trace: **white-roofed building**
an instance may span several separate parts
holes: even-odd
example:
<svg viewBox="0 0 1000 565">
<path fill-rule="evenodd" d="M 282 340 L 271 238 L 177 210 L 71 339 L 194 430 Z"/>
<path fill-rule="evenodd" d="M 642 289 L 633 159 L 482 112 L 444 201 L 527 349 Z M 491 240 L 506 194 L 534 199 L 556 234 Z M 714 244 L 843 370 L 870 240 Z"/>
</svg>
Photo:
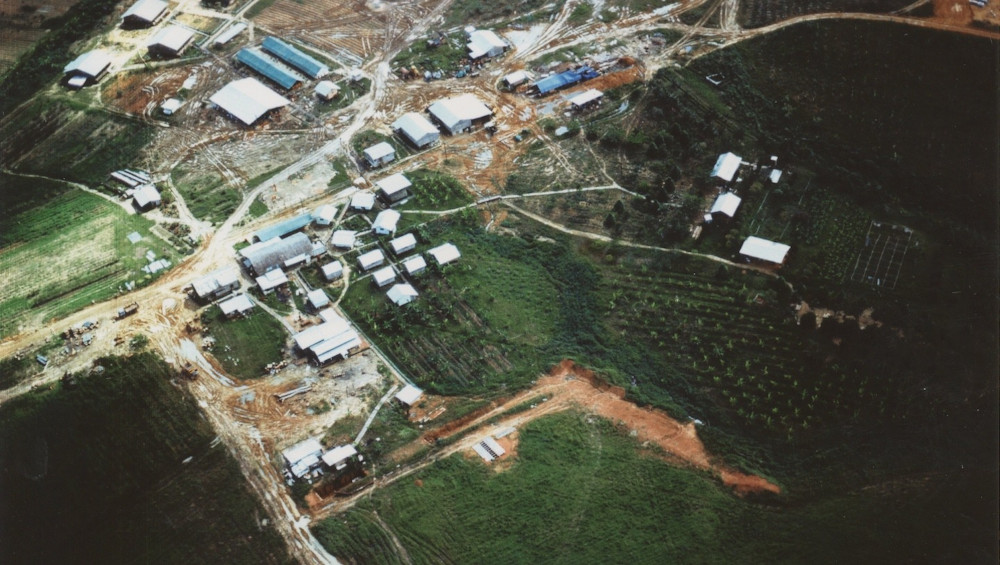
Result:
<svg viewBox="0 0 1000 565">
<path fill-rule="evenodd" d="M 741 198 L 730 192 L 724 192 L 717 197 L 712 206 L 709 213 L 713 218 L 723 216 L 730 218 L 734 217 L 737 210 L 741 203 Z"/>
<path fill-rule="evenodd" d="M 224 296 L 239 288 L 241 283 L 240 283 L 238 271 L 235 267 L 226 267 L 210 273 L 192 283 L 192 291 L 196 299 L 205 302 L 215 300 Z"/>
<path fill-rule="evenodd" d="M 525 70 L 519 70 L 505 76 L 503 81 L 508 88 L 515 88 L 529 81 L 531 77 Z"/>
<path fill-rule="evenodd" d="M 409 233 L 391 240 L 389 243 L 394 254 L 399 255 L 412 250 L 416 247 L 417 241 L 415 236 L 411 233 Z"/>
<path fill-rule="evenodd" d="M 247 78 L 230 82 L 222 89 L 211 96 L 210 101 L 222 110 L 246 125 L 251 125 L 268 113 L 290 104 L 290 101 L 269 88 L 255 78 Z"/>
<path fill-rule="evenodd" d="M 147 44 L 147 49 L 151 55 L 157 55 L 167 57 L 179 57 L 183 52 L 193 41 L 195 36 L 193 31 L 184 27 L 177 25 L 170 25 L 157 32 Z"/>
<path fill-rule="evenodd" d="M 90 83 L 99 81 L 108 71 L 112 62 L 108 53 L 102 50 L 93 50 L 80 55 L 67 65 L 64 68 L 63 72 L 69 85 L 76 88 L 82 87 Z"/>
<path fill-rule="evenodd" d="M 410 189 L 412 184 L 407 177 L 400 173 L 397 173 L 379 180 L 375 183 L 378 188 L 379 195 L 390 205 L 398 202 L 410 195 Z"/>
<path fill-rule="evenodd" d="M 387 142 L 381 142 L 363 150 L 363 156 L 370 167 L 375 168 L 389 163 L 395 160 L 395 151 L 391 144 Z"/>
<path fill-rule="evenodd" d="M 154 25 L 162 19 L 167 12 L 168 5 L 167 2 L 160 0 L 139 0 L 127 9 L 122 16 L 121 25 L 127 28 L 135 28 L 148 27 Z"/>
<path fill-rule="evenodd" d="M 417 292 L 410 284 L 396 284 L 387 291 L 387 296 L 391 302 L 398 306 L 403 306 L 415 300 L 418 296 Z"/>
<path fill-rule="evenodd" d="M 601 99 L 603 98 L 603 94 L 601 91 L 594 89 L 590 89 L 583 92 L 575 94 L 568 99 L 572 109 L 575 111 L 580 111 L 594 106 L 600 103 Z"/>
<path fill-rule="evenodd" d="M 178 111 L 183 105 L 182 101 L 176 98 L 168 98 L 162 105 L 161 103 L 160 109 L 163 114 L 168 116 L 172 115 Z"/>
<path fill-rule="evenodd" d="M 256 278 L 256 281 L 262 293 L 269 294 L 282 285 L 288 284 L 289 280 L 284 272 L 280 268 L 270 270 L 263 275 Z"/>
<path fill-rule="evenodd" d="M 219 307 L 224 315 L 228 318 L 232 318 L 243 315 L 253 309 L 254 304 L 246 294 L 239 294 L 219 303 Z"/>
<path fill-rule="evenodd" d="M 440 123 L 450 134 L 454 135 L 471 129 L 474 125 L 488 121 L 493 115 L 493 111 L 475 96 L 471 94 L 464 94 L 457 97 L 442 100 L 434 103 L 428 109 L 433 119 Z"/>
<path fill-rule="evenodd" d="M 135 189 L 133 193 L 133 199 L 135 207 L 141 211 L 145 211 L 157 207 L 161 204 L 161 196 L 153 184 L 146 184 Z"/>
<path fill-rule="evenodd" d="M 728 151 L 727 153 L 720 155 L 712 171 L 711 176 L 722 179 L 730 183 L 733 180 L 738 169 L 742 162 L 742 158 Z"/>
<path fill-rule="evenodd" d="M 331 238 L 331 242 L 334 247 L 345 249 L 353 248 L 356 242 L 356 231 L 350 230 L 335 230 Z"/>
<path fill-rule="evenodd" d="M 373 223 L 373 232 L 380 235 L 390 235 L 394 233 L 398 222 L 401 216 L 399 212 L 391 209 L 387 209 L 380 212 L 376 217 Z"/>
<path fill-rule="evenodd" d="M 358 192 L 351 197 L 350 208 L 354 210 L 365 211 L 370 211 L 374 206 L 376 197 L 373 193 L 367 192 Z"/>
<path fill-rule="evenodd" d="M 440 265 L 444 265 L 460 258 L 460 253 L 457 247 L 451 243 L 446 243 L 429 250 L 427 251 L 435 260 Z"/>
<path fill-rule="evenodd" d="M 341 470 L 347 466 L 349 459 L 359 454 L 354 446 L 349 444 L 349 445 L 338 446 L 324 454 L 322 458 L 323 463 L 335 470 Z"/>
<path fill-rule="evenodd" d="M 362 270 L 367 271 L 384 263 L 385 257 L 381 250 L 375 249 L 359 256 L 358 261 L 359 265 Z"/>
<path fill-rule="evenodd" d="M 474 60 L 484 57 L 495 57 L 504 53 L 508 47 L 508 44 L 494 32 L 490 30 L 474 30 L 469 35 L 469 41 L 467 44 L 470 58 Z"/>
<path fill-rule="evenodd" d="M 323 226 L 327 226 L 331 225 L 336 215 L 337 210 L 336 206 L 329 204 L 318 207 L 313 214 L 313 221 L 318 225 Z"/>
<path fill-rule="evenodd" d="M 343 274 L 343 264 L 339 261 L 334 261 L 334 262 L 321 266 L 321 271 L 326 281 L 332 281 L 341 278 Z"/>
<path fill-rule="evenodd" d="M 313 438 L 309 439 L 294 445 L 282 452 L 283 458 L 288 469 L 295 478 L 302 478 L 314 468 L 319 465 L 323 452 L 323 448 L 319 441 Z"/>
<path fill-rule="evenodd" d="M 395 281 L 396 279 L 396 273 L 392 266 L 387 266 L 372 273 L 372 279 L 377 287 L 383 287 Z"/>
<path fill-rule="evenodd" d="M 436 127 L 426 118 L 421 114 L 414 112 L 410 112 L 405 114 L 392 123 L 392 129 L 408 140 L 418 148 L 423 148 L 429 146 L 439 139 L 440 133 Z"/>
<path fill-rule="evenodd" d="M 749 258 L 781 265 L 785 260 L 790 249 L 789 245 L 783 244 L 760 238 L 751 236 L 746 239 L 741 248 L 739 253 Z"/>
<path fill-rule="evenodd" d="M 330 304 L 330 299 L 322 289 L 314 289 L 307 294 L 307 302 L 310 307 L 317 311 L 324 308 Z"/>
<path fill-rule="evenodd" d="M 319 98 L 324 101 L 329 101 L 335 98 L 339 93 L 339 87 L 334 82 L 327 80 L 323 80 L 318 83 L 315 88 L 314 91 Z"/>
<path fill-rule="evenodd" d="M 403 267 L 408 275 L 415 275 L 425 270 L 427 266 L 425 259 L 420 254 L 403 262 Z"/>
<path fill-rule="evenodd" d="M 319 317 L 325 322 L 339 324 L 344 325 L 348 322 L 341 316 L 332 308 L 327 308 L 318 312 Z"/>
<path fill-rule="evenodd" d="M 319 366 L 338 358 L 347 358 L 351 352 L 359 348 L 362 344 L 359 334 L 347 321 L 330 308 L 320 312 L 320 317 L 324 319 L 323 323 L 312 326 L 292 336 L 297 350 L 310 356 Z"/>
<path fill-rule="evenodd" d="M 408 407 L 412 406 L 419 400 L 423 393 L 423 391 L 415 386 L 408 384 L 394 396 L 395 399 L 404 405 Z"/>
<path fill-rule="evenodd" d="M 775 184 L 779 182 L 782 176 L 782 171 L 778 169 L 773 169 L 769 176 L 770 181 Z"/>
</svg>

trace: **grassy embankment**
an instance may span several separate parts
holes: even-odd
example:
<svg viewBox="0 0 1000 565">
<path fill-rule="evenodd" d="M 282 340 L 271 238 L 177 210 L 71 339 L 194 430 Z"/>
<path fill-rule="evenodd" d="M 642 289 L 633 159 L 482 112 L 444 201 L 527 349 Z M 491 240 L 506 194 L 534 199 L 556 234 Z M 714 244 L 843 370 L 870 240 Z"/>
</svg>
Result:
<svg viewBox="0 0 1000 565">
<path fill-rule="evenodd" d="M 201 315 L 206 328 L 215 340 L 213 354 L 223 366 L 228 374 L 241 379 L 251 379 L 263 376 L 267 365 L 281 360 L 285 349 L 285 343 L 288 337 L 286 330 L 281 323 L 259 308 L 255 308 L 248 316 L 227 321 L 218 306 L 212 306 Z"/>
<path fill-rule="evenodd" d="M 27 315 L 40 314 L 46 319 L 60 317 L 92 303 L 113 297 L 126 281 L 133 281 L 140 286 L 156 278 L 139 270 L 148 263 L 144 254 L 150 249 L 159 257 L 175 258 L 163 241 L 148 232 L 153 223 L 137 215 L 128 215 L 119 207 L 99 197 L 75 189 L 65 192 L 65 188 L 55 183 L 3 175 L 4 188 L 11 194 L 37 190 L 53 196 L 44 204 L 37 202 L 31 207 L 14 207 L 10 215 L 0 219 L 0 270 L 9 281 L 0 292 L 0 335 L 14 332 Z M 136 231 L 144 238 L 137 244 L 132 244 L 125 236 Z"/>
<path fill-rule="evenodd" d="M 96 363 L 104 368 L 102 374 L 76 375 L 50 390 L 34 392 L 6 403 L 0 410 L 0 487 L 5 494 L 0 509 L 0 553 L 8 563 L 145 563 L 289 563 L 282 540 L 272 528 L 261 524 L 266 516 L 246 486 L 238 466 L 223 447 L 213 442 L 214 434 L 186 394 L 171 384 L 172 370 L 156 356 L 146 353 L 127 358 L 102 358 Z"/>
</svg>

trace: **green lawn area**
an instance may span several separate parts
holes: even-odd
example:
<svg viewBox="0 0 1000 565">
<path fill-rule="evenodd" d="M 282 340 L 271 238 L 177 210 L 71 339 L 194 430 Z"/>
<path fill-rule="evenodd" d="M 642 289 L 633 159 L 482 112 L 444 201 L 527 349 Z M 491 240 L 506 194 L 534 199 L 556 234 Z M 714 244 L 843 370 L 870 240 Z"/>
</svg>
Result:
<svg viewBox="0 0 1000 565">
<path fill-rule="evenodd" d="M 417 210 L 448 210 L 457 208 L 473 202 L 473 197 L 462 185 L 459 181 L 449 174 L 423 168 L 404 173 L 412 183 L 411 194 L 405 205 L 395 207 L 402 210 L 412 209 Z"/>
<path fill-rule="evenodd" d="M 137 215 L 128 215 L 119 207 L 99 197 L 75 189 L 58 194 L 45 203 L 36 205 L 0 219 L 0 271 L 10 280 L 18 283 L 4 285 L 0 292 L 0 336 L 15 332 L 26 316 L 39 313 L 47 319 L 63 316 L 95 301 L 105 300 L 113 296 L 126 281 L 135 281 L 140 287 L 156 277 L 139 270 L 148 263 L 144 254 L 150 249 L 159 257 L 167 257 L 174 263 L 177 259 L 164 241 L 150 234 L 151 222 Z M 137 232 L 143 237 L 139 243 L 133 244 L 125 237 L 132 232 Z"/>
<path fill-rule="evenodd" d="M 935 481 L 930 493 L 869 492 L 847 497 L 830 497 L 809 505 L 765 505 L 737 497 L 707 474 L 668 465 L 653 451 L 644 448 L 623 429 L 602 418 L 572 412 L 546 416 L 522 427 L 516 462 L 510 469 L 497 474 L 478 459 L 455 454 L 374 493 L 343 514 L 333 516 L 313 526 L 313 531 L 326 548 L 341 560 L 363 563 L 403 563 L 386 529 L 398 539 L 413 563 L 805 563 L 933 560 L 986 563 L 995 551 L 988 509 L 974 502 L 976 488 L 990 487 L 988 475 Z M 970 501 L 977 511 L 968 515 L 968 525 L 948 527 L 943 517 L 957 518 Z"/>
<path fill-rule="evenodd" d="M 226 320 L 217 306 L 212 306 L 202 314 L 202 319 L 211 336 L 216 340 L 212 353 L 229 374 L 240 379 L 251 379 L 263 376 L 267 365 L 281 360 L 284 354 L 285 343 L 289 336 L 284 326 L 270 315 L 259 308 L 254 308 L 249 316 L 232 320 Z"/>
<path fill-rule="evenodd" d="M 230 216 L 237 208 L 242 201 L 243 196 L 241 192 L 227 185 L 222 176 L 213 170 L 201 168 L 197 162 L 185 162 L 174 168 L 171 172 L 171 179 L 183 197 L 191 213 L 199 219 L 220 223 Z M 262 176 L 261 182 L 267 179 Z"/>
<path fill-rule="evenodd" d="M 159 357 L 145 353 L 128 358 L 101 358 L 95 362 L 105 369 L 101 375 L 77 374 L 52 390 L 33 392 L 5 403 L 0 410 L 0 489 L 4 494 L 0 510 L 0 560 L 10 563 L 257 563 L 290 564 L 281 536 L 260 521 L 266 517 L 224 445 L 213 445 L 214 431 L 198 411 L 192 398 L 170 382 L 176 375 Z"/>
</svg>

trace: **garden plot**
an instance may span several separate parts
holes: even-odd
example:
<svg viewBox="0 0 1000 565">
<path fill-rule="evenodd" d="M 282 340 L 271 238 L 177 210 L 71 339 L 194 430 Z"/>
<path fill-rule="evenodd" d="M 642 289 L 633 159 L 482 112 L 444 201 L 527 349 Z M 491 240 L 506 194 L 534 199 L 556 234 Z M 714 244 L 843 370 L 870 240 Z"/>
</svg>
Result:
<svg viewBox="0 0 1000 565">
<path fill-rule="evenodd" d="M 903 264 L 906 253 L 912 242 L 912 231 L 906 227 L 876 222 L 872 222 L 865 239 L 864 247 L 859 253 L 850 275 L 849 280 L 891 290 L 895 289 Z"/>
</svg>

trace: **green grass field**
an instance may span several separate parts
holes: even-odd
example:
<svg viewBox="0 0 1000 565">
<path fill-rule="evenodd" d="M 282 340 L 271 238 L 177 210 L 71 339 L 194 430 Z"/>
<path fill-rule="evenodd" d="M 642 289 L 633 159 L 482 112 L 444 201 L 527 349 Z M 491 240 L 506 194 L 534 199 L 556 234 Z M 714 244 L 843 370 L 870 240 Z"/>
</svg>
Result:
<svg viewBox="0 0 1000 565">
<path fill-rule="evenodd" d="M 448 210 L 458 208 L 472 202 L 473 198 L 457 179 L 446 173 L 421 168 L 404 174 L 413 184 L 410 190 L 411 195 L 407 200 L 405 205 L 394 207 L 403 210 L 411 209 L 420 210 Z"/>
<path fill-rule="evenodd" d="M 260 524 L 265 514 L 247 487 L 238 466 L 222 445 L 213 445 L 214 431 L 199 414 L 192 399 L 169 381 L 176 375 L 164 362 L 150 353 L 127 358 L 102 358 L 96 362 L 105 369 L 101 375 L 79 375 L 52 390 L 34 392 L 10 401 L 0 408 L 0 489 L 5 493 L 0 508 L 0 558 L 9 563 L 289 563 L 282 540 L 273 529 Z"/>
<path fill-rule="evenodd" d="M 241 192 L 227 185 L 223 177 L 213 169 L 201 167 L 196 157 L 194 161 L 182 163 L 171 171 L 171 179 L 183 197 L 191 213 L 199 219 L 220 223 L 230 216 L 240 204 L 243 197 Z"/>
<path fill-rule="evenodd" d="M 762 563 L 831 563 L 874 560 L 901 562 L 936 560 L 987 563 L 994 551 L 988 511 L 967 515 L 966 528 L 942 529 L 940 520 L 957 519 L 978 488 L 994 489 L 988 476 L 934 478 L 931 494 L 914 496 L 892 488 L 845 497 L 833 497 L 799 506 L 764 505 L 738 498 L 712 478 L 702 473 L 670 466 L 608 420 L 576 413 L 561 413 L 534 421 L 521 428 L 516 464 L 499 474 L 487 468 L 477 456 L 453 455 L 365 498 L 350 510 L 313 526 L 313 531 L 328 550 L 343 561 L 355 563 L 404 563 L 389 534 L 398 539 L 412 563 Z M 955 499 L 943 495 L 946 487 L 959 494 Z"/>
<path fill-rule="evenodd" d="M 217 306 L 212 306 L 203 313 L 202 318 L 210 334 L 216 341 L 212 352 L 229 374 L 240 379 L 251 379 L 264 376 L 266 365 L 282 360 L 288 335 L 283 325 L 270 315 L 256 307 L 249 316 L 232 320 L 226 320 Z"/>
<path fill-rule="evenodd" d="M 147 264 L 145 253 L 150 249 L 159 257 L 167 257 L 176 262 L 167 244 L 148 232 L 153 223 L 137 215 L 128 215 L 120 208 L 99 197 L 77 190 L 71 190 L 54 197 L 43 205 L 37 205 L 0 220 L 1 245 L 0 252 L 0 271 L 8 282 L 0 290 L 0 336 L 15 332 L 27 316 L 40 315 L 47 319 L 63 316 L 95 301 L 105 300 L 115 295 L 124 282 L 134 281 L 139 285 L 146 284 L 155 277 L 142 272 L 141 267 Z M 131 232 L 139 232 L 143 239 L 134 245 L 125 238 Z"/>
</svg>

